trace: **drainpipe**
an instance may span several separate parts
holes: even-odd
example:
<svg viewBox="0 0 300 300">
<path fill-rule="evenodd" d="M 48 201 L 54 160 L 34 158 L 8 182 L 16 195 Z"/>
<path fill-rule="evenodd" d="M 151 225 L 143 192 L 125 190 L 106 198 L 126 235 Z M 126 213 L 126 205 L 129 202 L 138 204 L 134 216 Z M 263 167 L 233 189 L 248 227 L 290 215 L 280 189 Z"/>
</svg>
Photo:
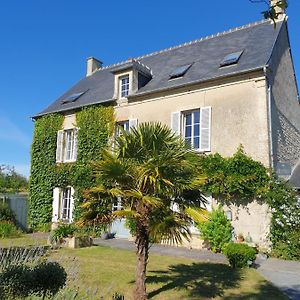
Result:
<svg viewBox="0 0 300 300">
<path fill-rule="evenodd" d="M 268 79 L 267 72 L 268 66 L 265 66 L 264 69 L 264 73 L 267 83 L 267 97 L 268 115 L 268 126 L 269 140 L 269 144 L 270 154 L 269 152 L 270 158 L 270 165 L 273 171 L 274 167 L 274 153 L 273 149 L 272 130 L 272 86 Z"/>
</svg>

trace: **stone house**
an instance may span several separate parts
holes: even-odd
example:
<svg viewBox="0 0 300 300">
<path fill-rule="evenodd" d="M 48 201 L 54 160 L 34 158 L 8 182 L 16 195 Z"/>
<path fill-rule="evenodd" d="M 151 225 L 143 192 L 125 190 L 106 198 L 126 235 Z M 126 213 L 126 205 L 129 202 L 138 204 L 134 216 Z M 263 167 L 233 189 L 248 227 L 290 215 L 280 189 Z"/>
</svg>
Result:
<svg viewBox="0 0 300 300">
<path fill-rule="evenodd" d="M 277 171 L 279 175 L 289 178 L 299 159 L 300 143 L 300 108 L 287 27 L 287 17 L 283 14 L 276 24 L 269 20 L 264 20 L 206 37 L 177 46 L 131 59 L 109 66 L 103 66 L 101 61 L 93 57 L 87 59 L 87 75 L 44 110 L 35 116 L 34 119 L 42 118 L 49 114 L 58 113 L 64 116 L 63 127 L 58 131 L 56 159 L 58 163 L 69 163 L 76 161 L 76 111 L 88 106 L 107 105 L 113 106 L 117 124 L 127 130 L 141 122 L 158 121 L 168 125 L 197 151 L 208 154 L 218 152 L 224 156 L 231 156 L 241 143 L 248 155 Z M 250 234 L 255 243 L 264 244 L 268 233 L 270 217 L 267 206 L 253 201 L 245 208 L 233 205 L 225 208 L 232 221 L 236 233 Z M 53 188 L 53 212 L 52 221 L 57 222 L 60 218 L 71 223 L 74 204 L 74 190 L 72 186 Z M 113 225 L 119 236 L 126 236 L 127 232 L 121 222 Z M 121 209 L 118 203 L 115 209 Z"/>
</svg>

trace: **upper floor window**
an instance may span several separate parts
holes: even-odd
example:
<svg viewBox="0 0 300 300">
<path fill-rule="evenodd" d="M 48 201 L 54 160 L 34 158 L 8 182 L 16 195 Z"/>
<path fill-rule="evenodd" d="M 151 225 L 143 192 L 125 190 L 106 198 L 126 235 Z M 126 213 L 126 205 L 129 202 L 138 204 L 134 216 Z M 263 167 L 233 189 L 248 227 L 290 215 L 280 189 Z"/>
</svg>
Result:
<svg viewBox="0 0 300 300">
<path fill-rule="evenodd" d="M 183 136 L 185 140 L 190 147 L 195 149 L 199 149 L 200 147 L 200 110 L 196 110 L 194 111 L 184 112 L 183 115 Z"/>
<path fill-rule="evenodd" d="M 129 75 L 125 75 L 127 76 L 123 76 L 119 78 L 120 97 L 120 98 L 124 98 L 128 96 L 129 92 L 129 87 L 130 83 L 129 79 Z"/>
<path fill-rule="evenodd" d="M 201 107 L 201 108 L 185 111 L 181 111 L 172 113 L 171 118 L 171 127 L 174 132 L 182 137 L 191 148 L 200 151 L 211 151 L 211 107 Z"/>
<path fill-rule="evenodd" d="M 56 163 L 57 162 L 72 162 L 76 161 L 77 153 L 77 129 L 73 128 L 75 129 L 62 130 L 58 131 L 57 138 Z"/>
</svg>

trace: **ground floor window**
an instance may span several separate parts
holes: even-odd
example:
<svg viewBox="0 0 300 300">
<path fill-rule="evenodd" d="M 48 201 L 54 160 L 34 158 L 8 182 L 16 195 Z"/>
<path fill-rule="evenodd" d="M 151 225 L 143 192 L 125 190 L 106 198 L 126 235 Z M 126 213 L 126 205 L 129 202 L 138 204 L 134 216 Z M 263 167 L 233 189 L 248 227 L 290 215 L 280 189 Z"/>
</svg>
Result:
<svg viewBox="0 0 300 300">
<path fill-rule="evenodd" d="M 60 219 L 63 221 L 67 221 L 68 223 L 71 219 L 71 199 L 72 201 L 71 187 L 67 187 L 67 188 L 62 189 L 61 193 L 60 204 Z"/>
<path fill-rule="evenodd" d="M 67 187 L 63 188 L 55 188 L 53 191 L 53 209 L 52 222 L 56 222 L 61 221 L 67 223 L 71 223 L 73 220 L 72 215 L 74 203 L 73 194 L 74 196 L 74 189 L 71 187 Z"/>
<path fill-rule="evenodd" d="M 123 210 L 123 206 L 122 199 L 119 197 L 115 199 L 113 203 L 113 208 L 112 206 L 113 211 L 118 211 Z"/>
</svg>

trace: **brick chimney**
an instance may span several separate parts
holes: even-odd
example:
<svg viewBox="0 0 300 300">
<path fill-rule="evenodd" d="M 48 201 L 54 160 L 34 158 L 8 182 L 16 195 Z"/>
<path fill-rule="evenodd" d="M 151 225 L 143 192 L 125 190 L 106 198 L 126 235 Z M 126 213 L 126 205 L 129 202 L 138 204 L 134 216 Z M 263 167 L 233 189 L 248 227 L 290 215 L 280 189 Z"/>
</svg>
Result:
<svg viewBox="0 0 300 300">
<path fill-rule="evenodd" d="M 87 67 L 86 76 L 90 76 L 91 75 L 97 70 L 101 68 L 103 63 L 99 60 L 93 57 L 89 57 L 88 59 L 87 57 Z"/>
</svg>

